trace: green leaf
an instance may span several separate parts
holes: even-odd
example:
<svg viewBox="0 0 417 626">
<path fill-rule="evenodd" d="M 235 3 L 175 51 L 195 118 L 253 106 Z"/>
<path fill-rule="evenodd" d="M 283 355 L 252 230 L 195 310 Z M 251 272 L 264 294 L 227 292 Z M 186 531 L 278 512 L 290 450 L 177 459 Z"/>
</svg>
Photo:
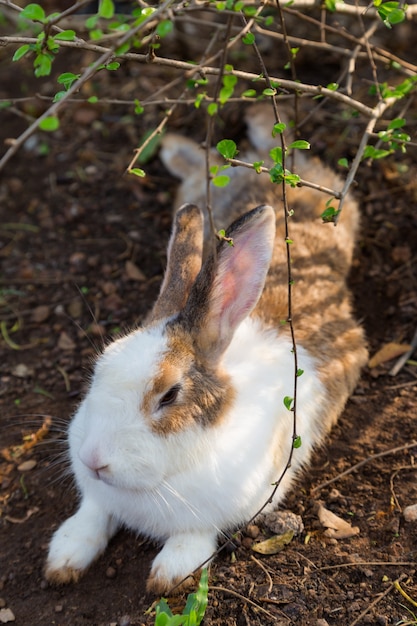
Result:
<svg viewBox="0 0 417 626">
<path fill-rule="evenodd" d="M 235 141 L 231 140 L 224 139 L 217 143 L 216 147 L 219 153 L 226 159 L 230 159 L 234 158 L 237 153 L 237 147 Z"/>
<path fill-rule="evenodd" d="M 262 93 L 266 96 L 275 96 L 277 92 L 276 89 L 270 88 L 265 88 Z"/>
<path fill-rule="evenodd" d="M 286 128 L 286 124 L 284 123 L 275 123 L 272 132 L 272 137 L 274 137 L 278 134 L 281 134 Z"/>
<path fill-rule="evenodd" d="M 278 164 L 282 164 L 282 147 L 273 147 L 269 152 L 269 154 L 274 163 Z"/>
<path fill-rule="evenodd" d="M 94 40 L 98 40 L 102 38 L 103 36 L 103 31 L 100 29 L 94 29 L 89 32 L 90 39 Z"/>
<path fill-rule="evenodd" d="M 395 119 L 391 121 L 388 125 L 387 130 L 390 130 L 402 128 L 406 123 L 406 120 L 403 118 L 395 118 Z"/>
<path fill-rule="evenodd" d="M 369 145 L 365 148 L 362 159 L 364 159 L 363 160 L 368 158 L 375 159 L 379 159 L 384 158 L 389 155 L 392 154 L 392 150 L 380 149 L 375 148 L 374 146 Z"/>
<path fill-rule="evenodd" d="M 30 20 L 43 22 L 45 19 L 45 12 L 43 8 L 38 4 L 32 3 L 29 4 L 21 11 L 20 16 Z"/>
<path fill-rule="evenodd" d="M 252 98 L 257 96 L 257 94 L 256 90 L 252 89 L 248 89 L 242 93 L 242 97 L 247 97 Z"/>
<path fill-rule="evenodd" d="M 218 109 L 218 104 L 214 102 L 210 103 L 209 103 L 207 107 L 207 112 L 210 116 L 214 116 L 217 113 Z"/>
<path fill-rule="evenodd" d="M 75 81 L 79 79 L 81 75 L 79 74 L 75 74 L 71 72 L 67 72 L 60 74 L 57 79 L 58 83 L 63 85 L 66 90 L 68 90 L 72 85 Z"/>
<path fill-rule="evenodd" d="M 233 89 L 237 82 L 237 76 L 233 76 L 233 74 L 225 74 L 222 79 L 223 83 L 224 86 L 230 88 L 228 89 Z"/>
<path fill-rule="evenodd" d="M 120 63 L 116 61 L 110 63 L 105 65 L 105 69 L 110 71 L 114 71 L 118 69 L 120 67 Z"/>
<path fill-rule="evenodd" d="M 400 23 L 405 20 L 405 7 L 403 8 L 400 4 L 400 2 L 392 1 L 388 1 L 390 2 L 381 3 L 377 10 L 380 17 L 386 26 L 389 28 L 393 25 Z"/>
<path fill-rule="evenodd" d="M 223 105 L 232 97 L 234 89 L 229 87 L 224 87 L 220 90 L 219 95 L 219 101 L 221 105 Z"/>
<path fill-rule="evenodd" d="M 289 411 L 292 410 L 293 398 L 289 396 L 285 396 L 283 400 L 284 405 Z"/>
<path fill-rule="evenodd" d="M 85 22 L 85 27 L 88 29 L 86 30 L 90 30 L 94 29 L 97 23 L 99 17 L 98 14 L 96 14 L 87 18 Z"/>
<path fill-rule="evenodd" d="M 56 53 L 58 52 L 59 48 L 59 44 L 53 37 L 49 36 L 46 41 L 46 44 L 49 51 L 55 54 Z"/>
<path fill-rule="evenodd" d="M 294 188 L 297 186 L 301 179 L 300 179 L 299 175 L 291 173 L 286 170 L 286 173 L 284 177 L 285 182 Z"/>
<path fill-rule="evenodd" d="M 264 162 L 262 159 L 261 161 L 257 161 L 253 163 L 253 166 L 255 170 L 258 174 L 261 173 L 261 169 L 264 163 Z"/>
<path fill-rule="evenodd" d="M 20 46 L 15 52 L 12 58 L 12 61 L 17 61 L 23 57 L 31 48 L 28 44 L 27 44 Z"/>
<path fill-rule="evenodd" d="M 67 92 L 65 91 L 60 91 L 56 93 L 53 99 L 53 102 L 56 102 L 60 100 L 64 97 L 65 97 Z"/>
<path fill-rule="evenodd" d="M 59 119 L 55 116 L 49 116 L 45 118 L 39 123 L 39 129 L 50 132 L 57 130 L 59 127 Z"/>
<path fill-rule="evenodd" d="M 339 214 L 339 212 L 335 207 L 331 206 L 327 206 L 327 208 L 322 212 L 321 217 L 324 223 L 334 223 L 336 219 Z"/>
<path fill-rule="evenodd" d="M 36 56 L 34 62 L 34 66 L 35 68 L 34 73 L 36 77 L 44 76 L 48 76 L 50 74 L 52 65 L 52 59 L 50 55 L 41 53 Z"/>
<path fill-rule="evenodd" d="M 255 15 L 257 10 L 258 9 L 254 6 L 247 6 L 247 5 L 243 7 L 243 13 L 247 16 L 251 17 Z"/>
<path fill-rule="evenodd" d="M 325 0 L 325 6 L 328 11 L 333 12 L 336 10 L 336 0 Z"/>
<path fill-rule="evenodd" d="M 202 571 L 200 579 L 199 586 L 195 595 L 197 604 L 196 608 L 197 618 L 197 626 L 199 626 L 204 616 L 207 607 L 208 601 L 208 571 L 206 567 Z"/>
<path fill-rule="evenodd" d="M 170 20 L 162 20 L 157 26 L 155 31 L 158 36 L 162 38 L 166 36 L 172 32 L 174 27 L 172 21 Z"/>
<path fill-rule="evenodd" d="M 130 171 L 128 172 L 136 176 L 141 177 L 145 177 L 146 175 L 145 171 L 143 169 L 137 168 L 133 168 L 127 171 Z"/>
<path fill-rule="evenodd" d="M 138 115 L 142 114 L 144 111 L 144 107 L 143 107 L 138 99 L 135 99 L 134 104 L 135 104 L 134 113 Z"/>
<path fill-rule="evenodd" d="M 270 169 L 269 174 L 270 174 L 270 178 L 273 183 L 282 183 L 284 179 L 284 169 L 280 163 L 276 163 L 274 167 Z"/>
<path fill-rule="evenodd" d="M 339 87 L 339 85 L 340 84 L 332 82 L 334 83 L 329 83 L 326 88 L 332 91 L 337 91 Z"/>
<path fill-rule="evenodd" d="M 214 177 L 212 181 L 215 186 L 218 187 L 224 187 L 228 185 L 230 181 L 230 177 L 226 175 L 221 175 Z"/>
<path fill-rule="evenodd" d="M 296 436 L 293 440 L 293 448 L 296 449 L 300 448 L 302 444 L 302 441 L 300 436 Z"/>
<path fill-rule="evenodd" d="M 87 101 L 88 101 L 88 102 L 93 104 L 98 102 L 98 97 L 94 95 L 92 96 L 90 96 Z"/>
<path fill-rule="evenodd" d="M 304 140 L 296 140 L 289 145 L 289 149 L 295 149 L 306 150 L 310 149 L 310 143 Z"/>
<path fill-rule="evenodd" d="M 66 30 L 54 35 L 53 39 L 56 40 L 70 41 L 74 41 L 75 39 L 76 34 L 74 30 Z"/>
<path fill-rule="evenodd" d="M 115 7 L 114 9 L 114 4 L 113 0 L 100 0 L 99 4 L 98 15 L 103 18 L 107 19 L 111 19 L 114 15 Z"/>
<path fill-rule="evenodd" d="M 304 374 L 304 370 L 300 368 L 298 368 L 296 374 L 297 378 L 298 377 Z"/>
<path fill-rule="evenodd" d="M 338 160 L 338 165 L 340 165 L 342 167 L 347 168 L 349 167 L 347 158 L 343 157 Z"/>
<path fill-rule="evenodd" d="M 242 37 L 242 42 L 247 45 L 252 45 L 255 41 L 255 36 L 253 33 L 249 32 Z"/>
</svg>

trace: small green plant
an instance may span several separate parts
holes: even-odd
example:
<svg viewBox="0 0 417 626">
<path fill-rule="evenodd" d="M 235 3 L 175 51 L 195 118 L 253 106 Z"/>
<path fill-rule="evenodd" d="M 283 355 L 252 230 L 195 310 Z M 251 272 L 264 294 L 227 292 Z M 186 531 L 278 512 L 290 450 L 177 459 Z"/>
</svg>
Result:
<svg viewBox="0 0 417 626">
<path fill-rule="evenodd" d="M 165 598 L 163 598 L 158 602 L 155 608 L 156 613 L 155 620 L 155 626 L 200 626 L 206 610 L 208 601 L 208 572 L 206 568 L 202 572 L 198 588 L 196 592 L 188 595 L 186 604 L 182 614 L 174 615 L 171 610 Z"/>
</svg>

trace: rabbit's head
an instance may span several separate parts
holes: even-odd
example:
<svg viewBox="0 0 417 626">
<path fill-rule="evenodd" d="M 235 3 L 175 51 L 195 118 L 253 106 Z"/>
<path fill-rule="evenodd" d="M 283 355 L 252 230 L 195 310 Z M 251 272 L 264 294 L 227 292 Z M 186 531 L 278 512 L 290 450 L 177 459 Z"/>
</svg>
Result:
<svg viewBox="0 0 417 626">
<path fill-rule="evenodd" d="M 261 206 L 236 221 L 227 233 L 228 240 L 220 241 L 217 250 L 201 267 L 202 219 L 200 211 L 194 205 L 186 205 L 177 214 L 168 252 L 167 270 L 158 299 L 144 326 L 109 345 L 98 359 L 90 388 L 70 427 L 70 448 L 78 479 L 88 476 L 116 488 L 136 491 L 154 489 L 166 476 L 188 471 L 206 455 L 207 438 L 206 433 L 215 429 L 234 399 L 233 383 L 222 368 L 222 357 L 240 323 L 252 310 L 260 297 L 271 258 L 275 229 L 275 217 L 272 207 Z"/>
</svg>

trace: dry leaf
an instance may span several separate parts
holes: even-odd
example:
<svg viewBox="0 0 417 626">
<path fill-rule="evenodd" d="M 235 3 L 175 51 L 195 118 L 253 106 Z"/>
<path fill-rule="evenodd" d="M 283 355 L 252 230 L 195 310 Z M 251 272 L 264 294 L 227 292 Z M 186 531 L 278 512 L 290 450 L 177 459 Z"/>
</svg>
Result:
<svg viewBox="0 0 417 626">
<path fill-rule="evenodd" d="M 385 362 L 398 357 L 407 352 L 412 348 L 409 344 L 399 344 L 392 342 L 386 344 L 370 359 L 368 364 L 369 368 L 373 368 Z"/>
<path fill-rule="evenodd" d="M 281 535 L 276 535 L 264 541 L 255 543 L 252 547 L 252 550 L 260 554 L 267 555 L 271 555 L 276 554 L 282 550 L 285 546 L 290 543 L 295 533 L 291 530 Z"/>
<path fill-rule="evenodd" d="M 125 264 L 125 271 L 129 279 L 136 281 L 144 281 L 146 280 L 146 276 L 144 274 L 132 261 L 128 260 Z"/>
<path fill-rule="evenodd" d="M 17 469 L 19 470 L 17 471 L 25 472 L 30 471 L 36 467 L 37 463 L 38 462 L 34 459 L 30 459 L 26 461 L 25 461 L 18 465 Z"/>
<path fill-rule="evenodd" d="M 320 505 L 318 511 L 318 517 L 321 524 L 326 528 L 324 535 L 338 539 L 345 539 L 356 535 L 360 532 L 358 527 L 352 527 L 350 523 L 346 521 L 327 509 L 322 505 Z"/>
<path fill-rule="evenodd" d="M 62 331 L 58 340 L 58 345 L 59 349 L 66 351 L 70 351 L 74 350 L 76 346 L 74 342 L 68 334 L 64 331 Z"/>
</svg>

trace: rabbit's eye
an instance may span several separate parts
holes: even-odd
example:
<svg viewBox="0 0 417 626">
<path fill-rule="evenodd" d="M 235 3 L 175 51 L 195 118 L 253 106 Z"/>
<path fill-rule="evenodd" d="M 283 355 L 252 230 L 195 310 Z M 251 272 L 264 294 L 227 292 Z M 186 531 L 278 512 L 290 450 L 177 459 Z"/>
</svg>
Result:
<svg viewBox="0 0 417 626">
<path fill-rule="evenodd" d="M 166 392 L 162 397 L 159 402 L 159 408 L 163 407 L 168 406 L 174 403 L 176 400 L 178 396 L 180 389 L 180 385 L 176 384 L 178 385 L 175 385 Z"/>
</svg>

